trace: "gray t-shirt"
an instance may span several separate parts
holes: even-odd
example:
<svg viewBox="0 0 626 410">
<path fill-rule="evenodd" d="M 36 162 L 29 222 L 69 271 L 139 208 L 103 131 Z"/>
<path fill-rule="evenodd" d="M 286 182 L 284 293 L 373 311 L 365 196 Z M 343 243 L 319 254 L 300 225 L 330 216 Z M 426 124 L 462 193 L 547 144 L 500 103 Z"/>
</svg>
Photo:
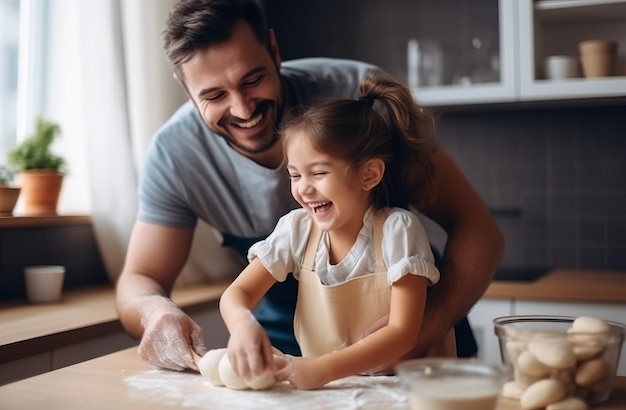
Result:
<svg viewBox="0 0 626 410">
<path fill-rule="evenodd" d="M 222 137 L 212 132 L 205 124 L 192 102 L 188 101 L 158 130 L 148 149 L 139 187 L 139 204 L 138 219 L 146 222 L 181 227 L 194 227 L 199 217 L 222 233 L 240 237 L 255 238 L 267 236 L 274 228 L 280 217 L 298 206 L 290 193 L 288 173 L 283 165 L 276 169 L 263 167 L 232 149 Z M 315 100 L 328 97 L 341 98 L 357 98 L 359 82 L 366 72 L 376 67 L 355 61 L 316 58 L 283 62 L 281 73 L 292 86 L 298 105 L 309 105 Z"/>
<path fill-rule="evenodd" d="M 146 222 L 177 227 L 194 227 L 199 217 L 218 230 L 223 236 L 223 245 L 233 248 L 244 258 L 249 247 L 272 232 L 279 218 L 300 205 L 291 197 L 288 174 L 284 165 L 276 169 L 269 169 L 258 164 L 230 148 L 223 138 L 207 128 L 194 105 L 189 101 L 180 107 L 157 132 L 148 148 L 139 185 L 139 207 L 137 219 Z M 282 64 L 281 73 L 293 88 L 296 104 L 307 106 L 318 99 L 329 98 L 357 99 L 360 81 L 375 66 L 348 60 L 315 58 L 287 61 Z M 286 353 L 298 355 L 299 349 L 293 335 L 293 315 L 297 293 L 297 283 L 290 274 L 290 279 L 273 286 L 255 310 L 255 314 L 266 330 L 274 346 Z"/>
</svg>

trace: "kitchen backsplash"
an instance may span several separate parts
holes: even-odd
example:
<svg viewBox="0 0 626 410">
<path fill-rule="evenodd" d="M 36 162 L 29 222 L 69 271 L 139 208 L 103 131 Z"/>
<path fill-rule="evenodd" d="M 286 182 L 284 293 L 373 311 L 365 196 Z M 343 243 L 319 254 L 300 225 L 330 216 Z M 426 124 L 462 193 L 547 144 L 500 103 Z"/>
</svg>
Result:
<svg viewBox="0 0 626 410">
<path fill-rule="evenodd" d="M 439 119 L 438 140 L 449 151 L 489 205 L 496 209 L 507 209 L 520 211 L 495 215 L 507 239 L 507 249 L 502 265 L 517 266 L 551 266 L 608 269 L 626 269 L 626 105 L 613 106 L 569 108 L 549 108 L 521 110 L 443 114 Z"/>
</svg>

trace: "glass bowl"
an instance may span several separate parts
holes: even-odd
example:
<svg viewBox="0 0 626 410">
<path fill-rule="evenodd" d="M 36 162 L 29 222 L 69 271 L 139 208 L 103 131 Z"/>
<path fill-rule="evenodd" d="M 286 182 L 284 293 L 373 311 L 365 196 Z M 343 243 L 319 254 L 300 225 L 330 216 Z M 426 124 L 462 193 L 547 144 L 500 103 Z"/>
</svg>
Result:
<svg viewBox="0 0 626 410">
<path fill-rule="evenodd" d="M 403 389 L 406 393 L 411 405 L 411 409 L 446 410 L 460 409 L 469 410 L 494 410 L 503 384 L 511 377 L 507 365 L 491 364 L 475 359 L 422 358 L 404 361 L 398 364 L 395 368 Z"/>
<path fill-rule="evenodd" d="M 499 342 L 501 356 L 503 363 L 512 365 L 513 377 L 503 390 L 503 395 L 520 400 L 523 407 L 534 405 L 542 407 L 558 401 L 580 399 L 590 405 L 602 403 L 608 399 L 613 388 L 625 333 L 624 325 L 588 316 L 577 317 L 559 316 L 507 316 L 494 319 L 494 329 Z M 543 402 L 537 398 L 537 394 L 544 394 Z"/>
</svg>

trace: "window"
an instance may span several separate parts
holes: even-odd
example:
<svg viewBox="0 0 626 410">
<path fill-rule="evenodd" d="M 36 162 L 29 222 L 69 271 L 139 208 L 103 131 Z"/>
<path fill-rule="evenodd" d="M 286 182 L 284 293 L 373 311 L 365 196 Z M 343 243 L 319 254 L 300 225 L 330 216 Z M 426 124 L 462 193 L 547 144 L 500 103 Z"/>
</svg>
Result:
<svg viewBox="0 0 626 410">
<path fill-rule="evenodd" d="M 37 116 L 41 115 L 60 124 L 62 138 L 54 143 L 53 150 L 65 157 L 68 171 L 64 180 L 59 205 L 59 212 L 67 214 L 82 214 L 91 210 L 85 160 L 84 138 L 80 122 L 83 116 L 80 109 L 82 104 L 79 59 L 80 20 L 78 12 L 83 0 L 0 0 L 0 165 L 6 164 L 8 151 L 18 142 L 31 134 Z M 16 206 L 16 213 L 20 213 L 21 199 Z"/>
<path fill-rule="evenodd" d="M 17 107 L 18 55 L 19 22 L 20 0 L 0 0 L 0 159 L 0 164 L 4 164 L 9 147 L 14 143 L 17 130 Z"/>
</svg>

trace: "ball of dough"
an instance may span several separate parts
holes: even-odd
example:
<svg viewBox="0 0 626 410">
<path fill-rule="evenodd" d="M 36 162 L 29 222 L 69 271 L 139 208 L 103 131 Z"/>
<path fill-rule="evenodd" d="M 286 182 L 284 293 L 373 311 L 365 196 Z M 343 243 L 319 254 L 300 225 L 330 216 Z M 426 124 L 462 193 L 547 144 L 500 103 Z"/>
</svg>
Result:
<svg viewBox="0 0 626 410">
<path fill-rule="evenodd" d="M 538 409 L 543 408 L 550 404 L 554 403 L 563 399 L 565 395 L 565 391 L 564 387 L 560 381 L 551 379 L 543 379 L 529 386 L 522 394 L 520 398 L 520 404 L 523 409 Z"/>
<path fill-rule="evenodd" d="M 243 381 L 251 388 L 255 390 L 262 390 L 267 389 L 274 385 L 275 379 L 272 370 L 267 370 L 260 374 L 261 375 L 254 376 Z"/>
<path fill-rule="evenodd" d="M 245 380 L 249 387 L 255 390 L 262 390 L 267 389 L 273 386 L 276 381 L 273 374 L 272 370 L 267 370 L 259 375 L 253 376 L 249 379 Z M 276 357 L 284 357 L 284 353 L 283 353 L 278 349 L 272 346 L 273 354 Z"/>
<path fill-rule="evenodd" d="M 608 323 L 607 324 L 604 320 L 589 316 L 580 316 L 574 320 L 571 326 L 572 331 L 578 332 L 601 333 L 608 333 L 611 329 Z"/>
<path fill-rule="evenodd" d="M 249 388 L 246 382 L 237 375 L 232 368 L 230 361 L 227 354 L 224 354 L 220 360 L 219 365 L 219 375 L 221 380 L 225 386 L 231 389 L 236 390 L 244 390 Z"/>
<path fill-rule="evenodd" d="M 226 354 L 227 350 L 226 348 L 221 348 L 219 349 L 213 349 L 208 351 L 201 359 L 197 364 L 199 369 L 202 376 L 208 379 L 209 382 L 215 386 L 224 386 L 219 374 L 219 364 L 222 357 Z"/>
</svg>

